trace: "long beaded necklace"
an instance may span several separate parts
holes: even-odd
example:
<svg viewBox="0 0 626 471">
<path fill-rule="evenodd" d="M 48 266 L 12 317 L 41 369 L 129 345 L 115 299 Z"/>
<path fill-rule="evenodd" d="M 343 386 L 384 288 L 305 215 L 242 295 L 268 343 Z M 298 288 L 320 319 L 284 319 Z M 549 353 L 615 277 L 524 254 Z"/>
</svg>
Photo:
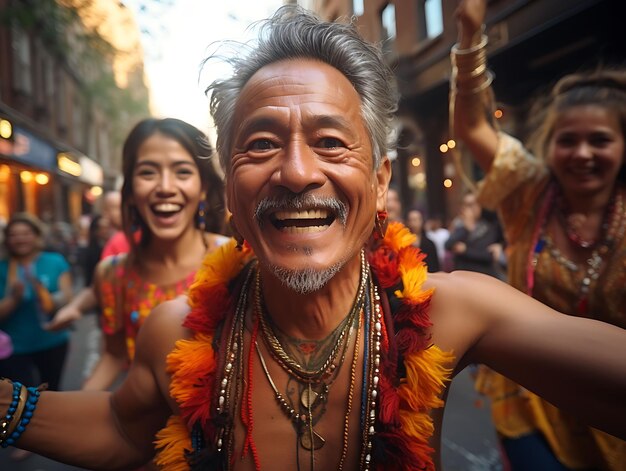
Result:
<svg viewBox="0 0 626 471">
<path fill-rule="evenodd" d="M 551 210 L 557 197 L 556 184 L 551 184 L 539 212 L 530 248 L 529 259 L 527 266 L 527 293 L 532 297 L 534 286 L 534 278 L 539 255 L 545 247 L 549 248 L 553 258 L 561 265 L 572 272 L 578 272 L 584 270 L 580 283 L 578 300 L 576 308 L 579 315 L 584 315 L 588 313 L 589 296 L 592 284 L 597 281 L 602 271 L 604 260 L 613 248 L 615 241 L 622 238 L 626 230 L 626 219 L 624 212 L 623 192 L 616 188 L 605 214 L 601 228 L 601 236 L 591 241 L 584 241 L 579 237 L 572 238 L 569 228 L 565 228 L 568 239 L 574 244 L 582 248 L 594 248 L 585 266 L 582 266 L 568 259 L 555 247 L 551 238 L 545 232 Z"/>
<path fill-rule="evenodd" d="M 344 361 L 349 343 L 349 334 L 362 309 L 368 277 L 368 266 L 365 259 L 364 250 L 360 253 L 360 279 L 356 297 L 349 313 L 341 324 L 336 329 L 340 329 L 330 353 L 323 363 L 321 367 L 311 371 L 304 368 L 288 354 L 274 331 L 265 318 L 267 314 L 263 305 L 260 284 L 260 277 L 257 273 L 255 296 L 255 305 L 257 317 L 262 329 L 264 342 L 273 357 L 286 372 L 298 381 L 307 384 L 302 390 L 300 397 L 300 405 L 305 409 L 303 413 L 297 414 L 293 404 L 291 405 L 274 389 L 278 403 L 285 412 L 293 421 L 299 436 L 300 443 L 303 448 L 310 451 L 323 448 L 325 441 L 312 427 L 324 411 L 323 406 L 326 402 L 330 386 L 335 380 Z M 321 407 L 322 410 L 315 419 L 312 411 Z M 309 435 L 302 432 L 305 426 L 309 426 Z M 341 359 L 337 362 L 340 348 L 343 344 Z"/>
<path fill-rule="evenodd" d="M 232 435 L 233 433 L 234 403 L 241 399 L 241 382 L 233 380 L 242 378 L 243 366 L 243 345 L 245 321 L 245 314 L 248 302 L 248 294 L 255 269 L 251 267 L 248 271 L 242 285 L 227 343 L 222 377 L 220 383 L 216 410 L 221 419 L 222 426 L 217 429 L 216 451 L 221 452 L 226 441 L 226 463 L 227 469 L 232 461 L 234 440 Z M 231 390 L 234 382 L 234 388 L 235 401 L 231 401 Z"/>
<path fill-rule="evenodd" d="M 381 349 L 382 325 L 382 310 L 377 286 L 371 281 L 370 286 L 369 301 L 368 305 L 370 313 L 369 321 L 366 325 L 366 334 L 369 340 L 365 342 L 366 349 L 364 353 L 364 371 L 367 371 L 367 375 L 364 379 L 364 393 L 361 430 L 363 434 L 362 441 L 364 445 L 361 451 L 360 468 L 365 471 L 369 471 L 372 463 L 372 439 L 375 433 L 375 428 L 379 381 L 380 377 Z"/>
</svg>

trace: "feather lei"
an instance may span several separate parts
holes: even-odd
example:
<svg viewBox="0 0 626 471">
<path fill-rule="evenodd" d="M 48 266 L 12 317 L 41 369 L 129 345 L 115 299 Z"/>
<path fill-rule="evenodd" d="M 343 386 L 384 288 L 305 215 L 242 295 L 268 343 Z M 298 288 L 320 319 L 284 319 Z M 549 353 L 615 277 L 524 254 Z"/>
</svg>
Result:
<svg viewBox="0 0 626 471">
<path fill-rule="evenodd" d="M 375 467 L 379 470 L 435 470 L 432 457 L 433 450 L 429 443 L 434 427 L 429 411 L 443 405 L 440 395 L 451 371 L 446 367 L 453 359 L 452 354 L 443 352 L 429 341 L 427 330 L 431 325 L 428 310 L 433 291 L 423 289 L 427 271 L 420 251 L 412 246 L 415 237 L 400 223 L 391 223 L 384 238 L 368 255 L 370 266 L 383 292 L 383 303 L 391 306 L 390 323 L 386 322 L 379 388 L 379 405 L 376 422 L 376 432 L 373 442 Z M 241 251 L 237 249 L 233 240 L 206 257 L 188 294 L 191 310 L 184 325 L 195 333 L 191 339 L 179 340 L 167 359 L 167 371 L 171 376 L 170 393 L 180 406 L 180 416 L 172 416 L 165 427 L 157 435 L 155 442 L 157 452 L 156 463 L 161 469 L 186 471 L 190 469 L 188 461 L 193 449 L 191 429 L 199 424 L 209 447 L 215 440 L 216 424 L 213 415 L 214 387 L 217 361 L 214 345 L 215 331 L 228 313 L 232 312 L 235 300 L 230 285 L 254 255 L 247 245 Z"/>
</svg>

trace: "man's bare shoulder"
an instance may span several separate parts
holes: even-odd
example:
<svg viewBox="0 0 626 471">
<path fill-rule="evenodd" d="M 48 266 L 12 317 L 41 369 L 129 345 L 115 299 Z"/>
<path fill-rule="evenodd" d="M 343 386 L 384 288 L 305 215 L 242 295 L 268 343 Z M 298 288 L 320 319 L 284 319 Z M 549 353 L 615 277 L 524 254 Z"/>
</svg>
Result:
<svg viewBox="0 0 626 471">
<path fill-rule="evenodd" d="M 160 304 L 153 309 L 140 330 L 137 347 L 137 356 L 144 354 L 153 359 L 160 361 L 173 349 L 176 342 L 181 339 L 185 339 L 191 337 L 191 332 L 183 326 L 184 321 L 190 310 L 186 296 L 178 296 L 178 297 Z"/>
</svg>

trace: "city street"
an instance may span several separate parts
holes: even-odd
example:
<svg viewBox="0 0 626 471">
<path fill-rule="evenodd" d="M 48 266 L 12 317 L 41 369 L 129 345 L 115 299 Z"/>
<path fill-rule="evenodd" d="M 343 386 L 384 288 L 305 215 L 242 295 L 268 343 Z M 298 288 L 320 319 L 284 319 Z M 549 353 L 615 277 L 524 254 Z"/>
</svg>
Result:
<svg viewBox="0 0 626 471">
<path fill-rule="evenodd" d="M 496 445 L 496 441 L 487 406 L 477 407 L 475 402 L 481 398 L 474 392 L 468 370 L 464 370 L 454 380 L 449 398 L 444 421 L 442 444 L 442 458 L 445 471 L 500 471 L 502 467 Z M 72 334 L 70 353 L 62 387 L 67 390 L 78 389 L 83 380 L 97 360 L 100 340 L 100 332 L 97 326 L 95 315 L 88 315 L 78 322 Z M 33 454 L 22 461 L 14 461 L 9 457 L 13 449 L 0 449 L 0 471 L 80 471 L 80 468 L 64 465 Z"/>
</svg>

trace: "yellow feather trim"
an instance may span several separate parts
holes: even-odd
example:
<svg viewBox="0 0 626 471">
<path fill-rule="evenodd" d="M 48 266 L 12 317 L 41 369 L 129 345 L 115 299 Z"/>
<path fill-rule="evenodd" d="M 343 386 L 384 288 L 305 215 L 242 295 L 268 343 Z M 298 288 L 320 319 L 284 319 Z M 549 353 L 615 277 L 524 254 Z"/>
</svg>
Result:
<svg viewBox="0 0 626 471">
<path fill-rule="evenodd" d="M 406 377 L 399 387 L 398 392 L 401 402 L 399 413 L 403 431 L 406 435 L 416 438 L 430 437 L 433 432 L 432 419 L 429 414 L 430 409 L 442 407 L 444 403 L 440 396 L 452 371 L 449 367 L 455 356 L 449 352 L 444 352 L 434 344 L 427 349 L 407 355 L 404 361 L 407 373 Z"/>
<path fill-rule="evenodd" d="M 188 471 L 189 467 L 184 457 L 186 452 L 191 451 L 192 447 L 189 431 L 179 416 L 170 416 L 166 426 L 157 433 L 155 442 L 155 448 L 159 449 L 155 462 L 160 469 L 171 471 Z"/>
<path fill-rule="evenodd" d="M 399 254 L 399 271 L 401 276 L 403 288 L 402 291 L 397 290 L 393 293 L 399 298 L 404 299 L 411 304 L 418 304 L 427 301 L 434 294 L 434 289 L 423 290 L 422 288 L 427 278 L 427 269 L 423 262 L 423 257 L 419 251 L 415 250 L 402 250 Z"/>
</svg>

